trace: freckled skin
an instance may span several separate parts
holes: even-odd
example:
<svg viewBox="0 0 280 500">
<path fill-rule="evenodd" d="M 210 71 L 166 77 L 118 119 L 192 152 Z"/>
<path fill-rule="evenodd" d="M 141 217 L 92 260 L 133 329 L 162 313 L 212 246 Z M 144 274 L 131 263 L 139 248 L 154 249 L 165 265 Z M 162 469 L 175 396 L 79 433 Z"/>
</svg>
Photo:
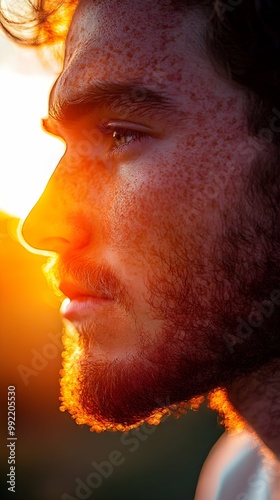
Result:
<svg viewBox="0 0 280 500">
<path fill-rule="evenodd" d="M 68 146 L 42 197 L 25 222 L 22 233 L 30 245 L 58 253 L 61 267 L 81 269 L 86 265 L 93 269 L 105 262 L 125 291 L 126 307 L 120 300 L 111 310 L 92 317 L 77 331 L 91 340 L 86 344 L 81 371 L 83 412 L 104 423 L 131 425 L 147 417 L 164 401 L 171 403 L 192 398 L 220 385 L 225 385 L 260 361 L 258 357 L 261 346 L 264 361 L 271 356 L 272 345 L 262 337 L 250 341 L 250 353 L 245 340 L 232 355 L 224 339 L 224 333 L 235 333 L 237 316 L 247 315 L 254 297 L 249 294 L 251 283 L 260 283 L 260 297 L 263 274 L 259 270 L 267 260 L 265 241 L 254 232 L 254 224 L 263 208 L 260 203 L 252 212 L 246 191 L 255 157 L 250 164 L 240 150 L 248 141 L 245 92 L 216 73 L 207 55 L 202 41 L 207 17 L 198 9 L 176 10 L 160 1 L 148 0 L 132 3 L 127 0 L 104 0 L 93 2 L 84 0 L 79 3 L 68 36 L 64 69 L 52 93 L 51 100 L 64 99 L 75 89 L 81 93 L 87 84 L 105 80 L 120 81 L 139 78 L 154 89 L 162 90 L 173 99 L 176 108 L 162 116 L 154 112 L 144 118 L 115 115 L 109 111 L 81 120 L 74 130 L 60 131 Z M 149 138 L 108 163 L 103 155 L 110 138 L 88 155 L 75 154 L 84 137 L 80 130 L 92 130 L 99 119 L 128 121 L 149 126 L 152 132 Z M 241 244 L 238 237 L 245 230 L 251 233 L 250 241 Z M 225 262 L 235 262 L 237 253 L 236 271 L 230 274 Z M 227 240 L 227 230 L 234 228 L 235 244 Z M 256 269 L 255 275 L 243 272 L 248 267 Z M 65 406 L 73 413 L 70 402 L 65 400 Z"/>
</svg>

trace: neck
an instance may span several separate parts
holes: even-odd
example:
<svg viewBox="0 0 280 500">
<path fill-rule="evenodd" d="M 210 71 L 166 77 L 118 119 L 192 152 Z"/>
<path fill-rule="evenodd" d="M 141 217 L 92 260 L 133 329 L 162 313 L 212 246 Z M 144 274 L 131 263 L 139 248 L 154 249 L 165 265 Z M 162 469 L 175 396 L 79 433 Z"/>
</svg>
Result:
<svg viewBox="0 0 280 500">
<path fill-rule="evenodd" d="M 277 359 L 260 368 L 249 376 L 244 377 L 233 383 L 227 391 L 227 395 L 229 400 L 238 412 L 255 432 L 268 449 L 274 454 L 278 461 L 280 461 L 280 359 Z"/>
</svg>

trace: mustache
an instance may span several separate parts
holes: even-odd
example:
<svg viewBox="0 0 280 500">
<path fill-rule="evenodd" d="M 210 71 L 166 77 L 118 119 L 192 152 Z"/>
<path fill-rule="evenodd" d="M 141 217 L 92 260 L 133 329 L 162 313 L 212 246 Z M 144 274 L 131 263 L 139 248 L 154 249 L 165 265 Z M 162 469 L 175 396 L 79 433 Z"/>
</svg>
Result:
<svg viewBox="0 0 280 500">
<path fill-rule="evenodd" d="M 127 310 L 131 310 L 133 302 L 125 285 L 106 261 L 95 264 L 92 260 L 81 258 L 78 256 L 74 256 L 62 259 L 59 255 L 49 258 L 43 269 L 44 274 L 47 280 L 49 286 L 56 295 L 62 297 L 63 293 L 60 289 L 61 282 L 70 282 L 90 295 L 98 294 L 108 296 L 123 306 Z"/>
</svg>

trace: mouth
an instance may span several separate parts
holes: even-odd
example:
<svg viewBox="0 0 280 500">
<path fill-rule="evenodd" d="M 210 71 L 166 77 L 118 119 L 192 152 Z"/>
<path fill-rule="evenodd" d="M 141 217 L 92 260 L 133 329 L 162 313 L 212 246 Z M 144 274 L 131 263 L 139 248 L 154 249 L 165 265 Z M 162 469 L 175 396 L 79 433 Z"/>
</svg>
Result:
<svg viewBox="0 0 280 500">
<path fill-rule="evenodd" d="M 61 283 L 60 289 L 66 297 L 62 304 L 60 311 L 63 317 L 64 318 L 70 321 L 79 321 L 91 317 L 100 310 L 111 305 L 114 301 L 113 297 L 103 293 L 99 290 L 89 290 L 83 289 L 71 283 Z"/>
</svg>

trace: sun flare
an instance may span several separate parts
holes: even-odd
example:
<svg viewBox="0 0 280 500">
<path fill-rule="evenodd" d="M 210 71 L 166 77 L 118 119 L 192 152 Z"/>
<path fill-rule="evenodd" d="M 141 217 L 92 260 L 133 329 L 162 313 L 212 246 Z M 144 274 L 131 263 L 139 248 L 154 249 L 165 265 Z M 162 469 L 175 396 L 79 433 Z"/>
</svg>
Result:
<svg viewBox="0 0 280 500">
<path fill-rule="evenodd" d="M 1 94 L 0 98 L 1 114 L 0 128 L 1 140 L 0 198 L 0 210 L 21 218 L 26 216 L 41 194 L 64 149 L 63 144 L 43 132 L 40 126 L 40 119 L 47 114 L 47 106 L 48 94 L 55 75 L 46 72 L 26 74 L 10 67 L 1 67 L 0 71 L 1 75 Z"/>
</svg>

